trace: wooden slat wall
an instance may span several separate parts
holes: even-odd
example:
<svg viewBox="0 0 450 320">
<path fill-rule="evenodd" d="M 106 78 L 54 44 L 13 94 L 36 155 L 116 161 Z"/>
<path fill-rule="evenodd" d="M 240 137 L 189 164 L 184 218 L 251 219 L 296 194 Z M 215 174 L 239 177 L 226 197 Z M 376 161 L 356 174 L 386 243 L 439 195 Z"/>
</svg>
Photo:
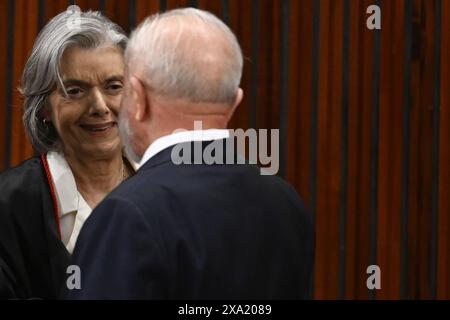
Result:
<svg viewBox="0 0 450 320">
<path fill-rule="evenodd" d="M 442 23 L 441 64 L 441 102 L 440 142 L 439 173 L 440 182 L 439 187 L 439 226 L 438 233 L 439 237 L 438 254 L 438 273 L 437 298 L 442 299 L 449 299 L 450 295 L 450 275 L 448 270 L 450 270 L 450 172 L 450 109 L 450 33 L 447 31 L 450 30 L 450 1 L 442 1 L 442 15 L 441 19 Z"/>
<path fill-rule="evenodd" d="M 366 268 L 369 263 L 370 247 L 369 236 L 370 232 L 370 157 L 371 99 L 373 54 L 373 33 L 364 27 L 366 17 L 364 13 L 366 7 L 372 2 L 364 1 L 351 5 L 350 12 L 350 46 L 349 83 L 348 128 L 347 152 L 348 158 L 348 172 L 347 177 L 348 185 L 345 198 L 348 202 L 345 229 L 340 231 L 346 234 L 345 251 L 345 298 L 358 298 L 362 299 L 369 298 L 366 286 Z"/>
<path fill-rule="evenodd" d="M 6 94 L 7 86 L 6 88 L 7 78 L 7 67 L 8 60 L 6 48 L 7 48 L 8 20 L 8 3 L 5 1 L 0 1 L 0 48 L 2 48 L 0 51 L 0 65 L 5 67 L 0 68 L 0 171 L 4 166 L 5 135 L 6 113 L 5 107 L 6 103 Z"/>
<path fill-rule="evenodd" d="M 378 173 L 378 222 L 377 249 L 378 263 L 384 274 L 384 290 L 380 291 L 380 298 L 393 298 L 399 295 L 399 279 L 398 272 L 400 268 L 400 244 L 401 194 L 402 136 L 403 87 L 404 81 L 403 62 L 405 57 L 404 42 L 404 1 L 387 1 L 383 7 L 384 22 L 381 43 L 381 65 L 386 66 L 380 70 L 380 94 L 379 117 L 383 120 L 379 122 L 378 158 L 379 162 Z M 392 215 L 393 211 L 399 214 Z"/>
<path fill-rule="evenodd" d="M 17 90 L 22 69 L 38 31 L 49 19 L 66 8 L 69 3 L 75 3 L 83 9 L 101 10 L 128 32 L 147 16 L 160 10 L 188 6 L 196 6 L 211 11 L 228 23 L 240 40 L 246 58 L 242 86 L 245 92 L 245 99 L 230 123 L 230 128 L 280 128 L 280 174 L 295 186 L 314 216 L 317 227 L 315 283 L 314 294 L 317 299 L 409 299 L 450 298 L 450 35 L 450 0 L 440 0 L 134 0 L 130 1 L 114 0 L 0 0 L 0 171 L 12 166 L 33 155 L 21 126 L 21 99 Z M 366 8 L 374 3 L 380 5 L 382 10 L 382 31 L 373 31 L 366 28 Z M 366 267 L 375 263 L 381 267 L 381 290 L 369 291 L 366 286 Z"/>
</svg>

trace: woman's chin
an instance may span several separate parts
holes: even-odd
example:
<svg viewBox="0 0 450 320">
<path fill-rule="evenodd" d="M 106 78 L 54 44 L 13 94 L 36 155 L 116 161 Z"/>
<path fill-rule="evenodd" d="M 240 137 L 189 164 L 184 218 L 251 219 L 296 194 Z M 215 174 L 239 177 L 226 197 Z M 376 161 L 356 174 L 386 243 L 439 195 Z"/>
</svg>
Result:
<svg viewBox="0 0 450 320">
<path fill-rule="evenodd" d="M 114 142 L 107 142 L 99 143 L 88 145 L 83 146 L 79 152 L 87 158 L 111 158 L 120 154 L 122 147 L 120 141 L 116 141 Z"/>
</svg>

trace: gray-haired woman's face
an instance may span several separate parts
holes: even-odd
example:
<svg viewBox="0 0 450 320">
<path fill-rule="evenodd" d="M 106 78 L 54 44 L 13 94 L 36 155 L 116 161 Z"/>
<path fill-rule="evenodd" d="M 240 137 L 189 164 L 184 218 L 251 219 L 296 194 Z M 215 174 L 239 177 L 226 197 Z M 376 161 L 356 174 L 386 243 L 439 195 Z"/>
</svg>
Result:
<svg viewBox="0 0 450 320">
<path fill-rule="evenodd" d="M 64 154 L 69 155 L 75 155 L 87 158 L 106 158 L 112 156 L 121 150 L 121 144 L 118 132 L 117 120 L 122 97 L 124 69 L 123 54 L 120 48 L 112 47 L 102 47 L 94 49 L 84 49 L 77 47 L 73 47 L 66 50 L 62 58 L 61 69 L 61 76 L 68 96 L 65 96 L 62 88 L 57 88 L 49 97 L 50 105 L 46 116 L 54 125 L 62 143 Z"/>
</svg>

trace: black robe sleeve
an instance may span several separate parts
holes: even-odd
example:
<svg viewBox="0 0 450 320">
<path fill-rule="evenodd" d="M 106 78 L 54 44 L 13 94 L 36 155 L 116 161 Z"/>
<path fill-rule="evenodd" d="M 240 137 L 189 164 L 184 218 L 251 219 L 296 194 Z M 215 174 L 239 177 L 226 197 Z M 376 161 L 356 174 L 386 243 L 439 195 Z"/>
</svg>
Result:
<svg viewBox="0 0 450 320">
<path fill-rule="evenodd" d="M 19 166 L 0 174 L 0 298 L 7 299 L 55 299 L 59 294 L 64 278 L 66 268 L 70 261 L 70 256 L 59 237 L 56 212 L 49 186 L 49 182 L 41 159 L 33 158 L 26 161 Z"/>
<path fill-rule="evenodd" d="M 16 282 L 12 275 L 12 274 L 9 269 L 9 268 L 4 261 L 0 258 L 0 299 L 4 299 L 13 298 L 17 296 L 17 294 L 14 289 L 14 283 Z"/>
</svg>

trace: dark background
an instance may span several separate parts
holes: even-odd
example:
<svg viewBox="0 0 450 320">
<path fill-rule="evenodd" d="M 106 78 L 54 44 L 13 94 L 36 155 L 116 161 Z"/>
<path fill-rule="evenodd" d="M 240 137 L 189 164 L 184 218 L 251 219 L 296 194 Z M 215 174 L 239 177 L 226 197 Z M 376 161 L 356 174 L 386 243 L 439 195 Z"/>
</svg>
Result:
<svg viewBox="0 0 450 320">
<path fill-rule="evenodd" d="M 281 144 L 280 174 L 294 185 L 314 214 L 317 227 L 315 282 L 315 297 L 321 299 L 391 299 L 408 298 L 419 299 L 450 299 L 450 113 L 450 0 L 199 0 L 195 1 L 155 0 L 76 0 L 0 0 L 0 171 L 15 165 L 33 154 L 21 124 L 21 99 L 17 89 L 23 66 L 29 54 L 38 31 L 49 19 L 75 2 L 83 9 L 101 10 L 128 32 L 149 14 L 176 7 L 193 6 L 211 11 L 228 23 L 240 40 L 246 59 L 242 86 L 246 95 L 229 128 L 279 128 Z M 373 4 L 380 5 L 382 13 L 382 30 L 376 31 L 366 29 L 366 8 Z M 381 290 L 369 291 L 366 286 L 366 267 L 375 263 L 381 267 Z"/>
</svg>

